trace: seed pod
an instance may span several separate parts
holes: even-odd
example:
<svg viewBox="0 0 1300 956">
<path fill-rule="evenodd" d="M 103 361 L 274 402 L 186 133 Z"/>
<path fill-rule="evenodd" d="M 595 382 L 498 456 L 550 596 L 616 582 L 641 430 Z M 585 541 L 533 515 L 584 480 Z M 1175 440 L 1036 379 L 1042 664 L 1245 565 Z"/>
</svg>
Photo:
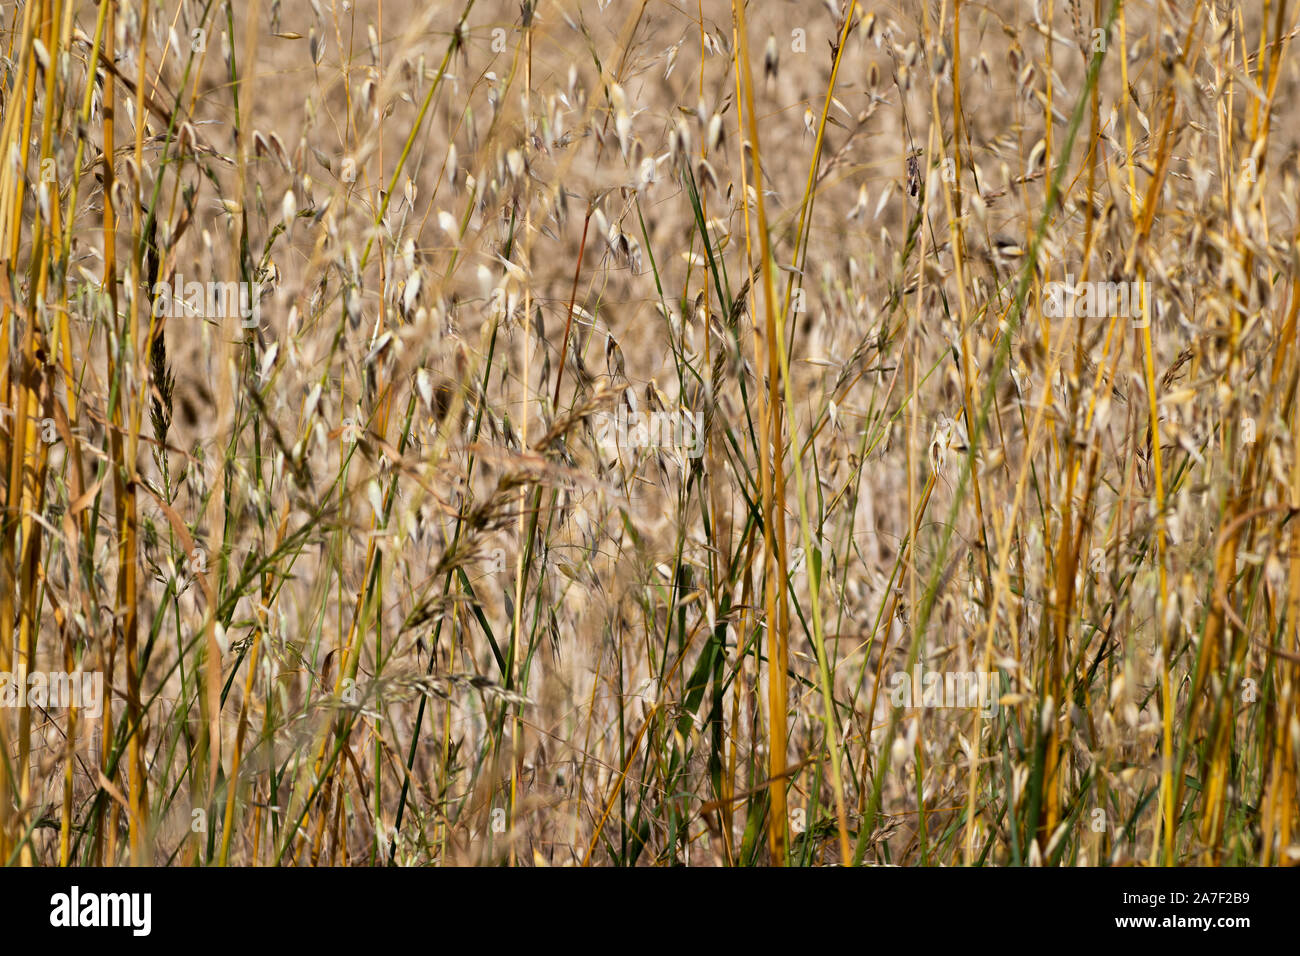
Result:
<svg viewBox="0 0 1300 956">
<path fill-rule="evenodd" d="M 709 121 L 707 133 L 707 151 L 711 153 L 715 152 L 725 144 L 725 136 L 721 116 L 715 112 Z"/>
</svg>

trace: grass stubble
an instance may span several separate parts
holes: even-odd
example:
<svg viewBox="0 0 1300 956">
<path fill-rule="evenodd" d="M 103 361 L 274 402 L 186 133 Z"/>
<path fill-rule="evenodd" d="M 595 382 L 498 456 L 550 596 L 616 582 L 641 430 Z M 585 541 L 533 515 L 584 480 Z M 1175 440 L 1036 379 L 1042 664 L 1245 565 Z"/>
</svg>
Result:
<svg viewBox="0 0 1300 956">
<path fill-rule="evenodd" d="M 0 8 L 0 497 L 0 672 L 99 671 L 106 680 L 102 715 L 38 702 L 0 708 L 0 858 L 8 864 L 355 865 L 1291 865 L 1296 863 L 1300 553 L 1297 146 L 1294 5 L 1099 1 L 770 4 L 469 0 L 450 7 L 395 2 L 30 0 Z M 894 706 L 893 679 L 915 671 L 995 673 L 997 708 Z M 1046 305 L 1061 283 L 1136 283 L 1142 322 L 1113 309 L 1056 316 Z M 700 416 L 699 440 L 602 442 L 600 422 L 616 413 Z M 258 312 L 159 309 L 159 288 L 182 279 L 251 289 Z"/>
</svg>

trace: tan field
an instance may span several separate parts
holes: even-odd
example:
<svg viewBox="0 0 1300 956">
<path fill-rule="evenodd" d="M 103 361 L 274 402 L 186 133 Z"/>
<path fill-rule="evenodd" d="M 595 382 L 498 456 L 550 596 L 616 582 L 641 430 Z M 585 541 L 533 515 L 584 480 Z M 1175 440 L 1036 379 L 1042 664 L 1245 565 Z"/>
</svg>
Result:
<svg viewBox="0 0 1300 956">
<path fill-rule="evenodd" d="M 0 862 L 25 865 L 1293 865 L 1300 862 L 1300 418 L 1297 5 L 1041 0 L 904 4 L 631 0 L 284 0 L 29 0 L 0 7 L 0 500 Z"/>
</svg>

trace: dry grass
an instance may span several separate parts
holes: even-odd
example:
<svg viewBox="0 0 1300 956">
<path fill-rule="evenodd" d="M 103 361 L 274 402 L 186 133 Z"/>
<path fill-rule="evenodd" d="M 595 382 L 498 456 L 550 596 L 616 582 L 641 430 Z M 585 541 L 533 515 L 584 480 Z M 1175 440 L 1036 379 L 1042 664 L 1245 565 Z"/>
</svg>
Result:
<svg viewBox="0 0 1300 956">
<path fill-rule="evenodd" d="M 345 865 L 1296 864 L 1300 617 L 1298 289 L 1295 4 L 947 0 L 901 7 L 830 3 L 495 2 L 30 0 L 0 8 L 0 401 L 0 673 L 102 672 L 106 706 L 0 708 L 0 860 L 25 864 Z M 995 674 L 982 698 L 896 703 L 903 674 Z M 261 308 L 249 324 L 229 299 L 170 311 L 160 288 L 193 281 L 252 291 Z M 1145 323 L 1120 302 L 1058 314 L 1062 283 L 1124 283 Z M 660 442 L 608 437 L 610 417 L 643 413 L 701 425 Z"/>
</svg>

